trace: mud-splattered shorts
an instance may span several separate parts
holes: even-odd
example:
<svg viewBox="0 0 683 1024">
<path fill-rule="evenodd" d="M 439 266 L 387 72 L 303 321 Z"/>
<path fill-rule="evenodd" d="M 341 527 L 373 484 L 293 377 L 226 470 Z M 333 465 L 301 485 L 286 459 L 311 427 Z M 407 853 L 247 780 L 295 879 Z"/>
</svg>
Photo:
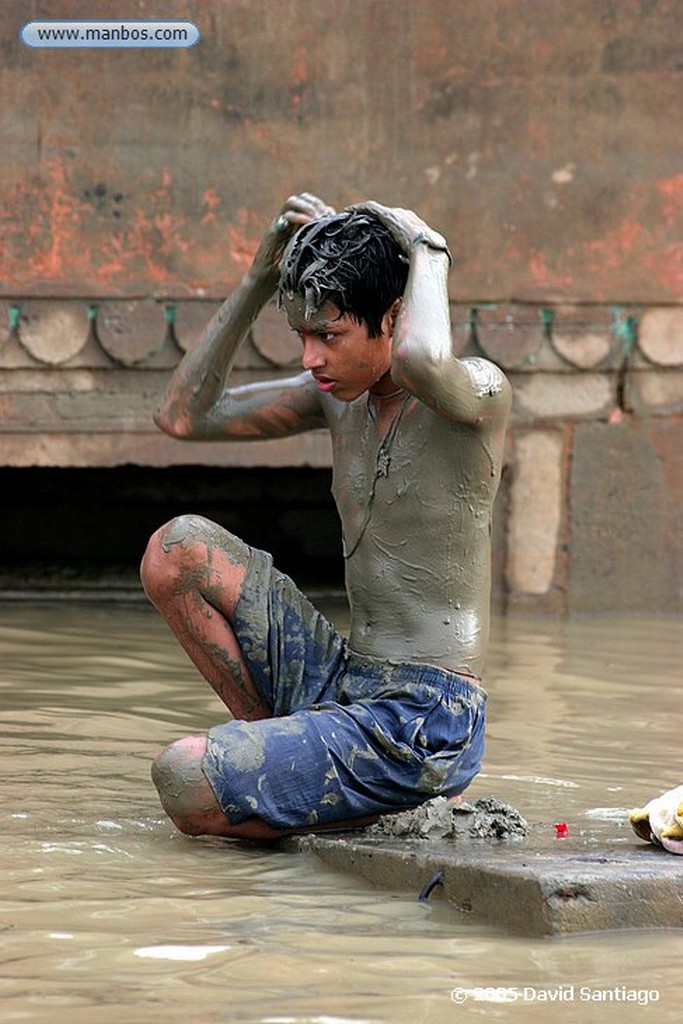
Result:
<svg viewBox="0 0 683 1024">
<path fill-rule="evenodd" d="M 484 743 L 486 691 L 455 673 L 427 665 L 385 662 L 351 652 L 345 639 L 284 574 L 274 568 L 269 554 L 254 549 L 233 625 L 256 686 L 273 710 L 273 718 L 251 722 L 234 720 L 210 729 L 203 770 L 223 811 L 234 825 L 255 816 L 279 829 L 307 828 L 414 807 L 436 795 L 456 795 L 463 791 L 479 771 Z"/>
</svg>

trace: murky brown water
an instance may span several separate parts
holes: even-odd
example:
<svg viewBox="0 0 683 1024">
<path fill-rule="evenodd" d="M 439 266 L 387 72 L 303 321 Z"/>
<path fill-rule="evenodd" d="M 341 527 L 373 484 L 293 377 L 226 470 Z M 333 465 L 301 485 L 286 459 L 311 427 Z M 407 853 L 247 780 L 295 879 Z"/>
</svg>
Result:
<svg viewBox="0 0 683 1024">
<path fill-rule="evenodd" d="M 151 1022 L 261 1022 L 265 1024 L 360 1024 L 364 1022 L 447 1024 L 463 1016 L 494 1021 L 679 1022 L 683 1013 L 683 932 L 615 933 L 550 941 L 513 938 L 485 927 L 453 922 L 444 903 L 418 904 L 414 898 L 370 889 L 352 878 L 327 872 L 305 855 L 180 837 L 162 815 L 148 777 L 148 765 L 159 746 L 180 734 L 202 730 L 221 719 L 220 705 L 189 666 L 157 616 L 144 605 L 0 604 L 0 697 L 3 721 L 0 858 L 0 1020 L 62 1024 L 147 1024 Z M 488 677 L 490 726 L 485 770 L 470 791 L 474 797 L 492 793 L 515 804 L 532 820 L 563 819 L 593 842 L 634 843 L 623 821 L 624 810 L 683 780 L 680 747 L 682 633 L 679 622 L 628 618 L 557 622 L 514 618 L 496 622 Z M 474 988 L 516 986 L 521 994 L 513 1005 L 475 997 Z M 551 1005 L 523 988 L 565 996 Z M 640 1002 L 624 1002 L 621 987 L 640 994 Z M 465 1003 L 452 1002 L 451 990 L 467 989 Z"/>
</svg>

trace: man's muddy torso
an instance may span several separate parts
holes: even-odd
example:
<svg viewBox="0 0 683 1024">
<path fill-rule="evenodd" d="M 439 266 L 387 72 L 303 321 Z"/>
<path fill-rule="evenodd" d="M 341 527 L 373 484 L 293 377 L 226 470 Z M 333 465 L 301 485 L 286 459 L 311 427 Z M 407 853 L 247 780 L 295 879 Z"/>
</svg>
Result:
<svg viewBox="0 0 683 1024">
<path fill-rule="evenodd" d="M 333 443 L 334 463 L 333 493 L 342 522 L 347 588 L 351 612 L 350 645 L 353 650 L 377 658 L 427 663 L 480 675 L 487 645 L 489 622 L 491 509 L 500 478 L 504 430 L 449 421 L 410 395 L 391 400 L 395 413 L 387 428 L 385 415 L 379 423 L 366 394 L 348 404 L 332 401 L 324 402 Z"/>
</svg>

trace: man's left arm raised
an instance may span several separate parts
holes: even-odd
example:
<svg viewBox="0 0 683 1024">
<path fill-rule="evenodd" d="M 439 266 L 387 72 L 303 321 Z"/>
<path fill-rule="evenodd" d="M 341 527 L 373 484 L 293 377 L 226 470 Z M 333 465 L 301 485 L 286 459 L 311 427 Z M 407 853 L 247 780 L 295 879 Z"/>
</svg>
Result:
<svg viewBox="0 0 683 1024">
<path fill-rule="evenodd" d="M 454 354 L 450 321 L 447 281 L 451 260 L 446 240 L 410 210 L 385 207 L 373 201 L 359 205 L 380 219 L 391 231 L 409 261 L 408 279 L 395 324 L 393 338 L 391 375 L 396 384 L 407 389 L 441 416 L 461 422 L 484 425 L 506 420 L 511 404 L 511 388 L 503 372 L 488 360 L 476 357 L 460 359 Z"/>
</svg>

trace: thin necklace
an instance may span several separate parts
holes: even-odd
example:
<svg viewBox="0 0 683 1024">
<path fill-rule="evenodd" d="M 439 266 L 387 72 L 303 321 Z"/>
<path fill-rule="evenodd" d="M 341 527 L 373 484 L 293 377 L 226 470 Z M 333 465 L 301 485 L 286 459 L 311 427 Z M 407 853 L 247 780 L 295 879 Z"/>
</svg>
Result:
<svg viewBox="0 0 683 1024">
<path fill-rule="evenodd" d="M 405 388 L 399 388 L 394 391 L 387 394 L 380 394 L 369 392 L 369 396 L 377 400 L 387 400 L 395 397 L 404 392 Z"/>
<path fill-rule="evenodd" d="M 370 417 L 376 423 L 379 416 L 379 407 L 375 406 L 375 402 L 380 400 L 387 401 L 401 395 L 405 395 L 404 401 L 410 396 L 410 392 L 406 392 L 404 388 L 400 388 L 386 395 L 378 395 L 368 392 L 367 406 Z"/>
<path fill-rule="evenodd" d="M 390 449 L 405 410 L 411 397 L 411 393 L 407 392 L 405 397 L 398 410 L 386 434 L 378 446 L 375 463 L 375 471 L 365 512 L 365 516 L 359 532 L 353 543 L 348 550 L 344 541 L 344 558 L 349 559 L 356 551 L 365 533 L 372 516 L 376 493 L 377 483 L 380 478 L 388 476 L 391 460 L 391 454 Z"/>
</svg>

